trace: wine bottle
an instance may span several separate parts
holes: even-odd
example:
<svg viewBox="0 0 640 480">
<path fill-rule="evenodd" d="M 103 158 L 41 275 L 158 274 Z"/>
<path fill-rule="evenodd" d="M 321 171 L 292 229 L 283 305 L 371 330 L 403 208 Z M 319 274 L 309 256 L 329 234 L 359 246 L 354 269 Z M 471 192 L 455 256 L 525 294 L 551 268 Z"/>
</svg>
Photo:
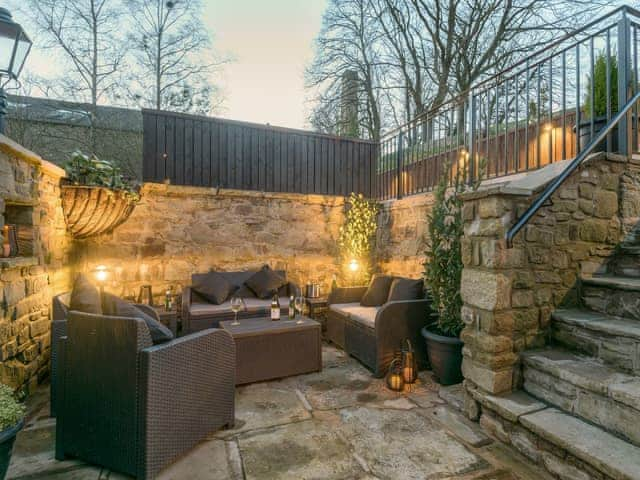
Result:
<svg viewBox="0 0 640 480">
<path fill-rule="evenodd" d="M 333 274 L 332 279 L 331 288 L 332 292 L 333 290 L 337 290 L 337 275 L 335 274 Z"/>
<path fill-rule="evenodd" d="M 292 294 L 289 299 L 288 312 L 289 319 L 294 319 L 296 315 L 295 302 L 294 296 Z"/>
<path fill-rule="evenodd" d="M 271 306 L 271 320 L 275 321 L 280 320 L 280 306 L 279 299 L 277 294 L 275 294 L 272 299 Z"/>
</svg>

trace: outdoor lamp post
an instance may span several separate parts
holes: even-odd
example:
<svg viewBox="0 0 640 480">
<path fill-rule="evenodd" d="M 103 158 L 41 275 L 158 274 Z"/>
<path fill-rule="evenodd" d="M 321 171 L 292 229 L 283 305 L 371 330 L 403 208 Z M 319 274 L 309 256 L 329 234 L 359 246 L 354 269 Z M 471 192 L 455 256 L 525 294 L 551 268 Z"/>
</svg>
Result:
<svg viewBox="0 0 640 480">
<path fill-rule="evenodd" d="M 27 56 L 31 48 L 32 43 L 19 23 L 14 22 L 11 14 L 7 9 L 0 7 L 0 133 L 4 134 L 5 128 L 5 116 L 7 112 L 7 98 L 4 89 L 5 85 L 10 81 L 17 80 L 24 65 Z"/>
</svg>

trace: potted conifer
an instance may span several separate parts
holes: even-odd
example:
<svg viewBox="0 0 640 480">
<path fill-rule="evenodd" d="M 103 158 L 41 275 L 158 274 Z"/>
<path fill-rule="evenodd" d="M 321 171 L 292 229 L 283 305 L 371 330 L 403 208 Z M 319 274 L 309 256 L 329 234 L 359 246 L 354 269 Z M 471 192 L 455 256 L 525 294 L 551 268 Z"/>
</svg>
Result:
<svg viewBox="0 0 640 480">
<path fill-rule="evenodd" d="M 467 189 L 462 180 L 464 176 L 458 172 L 453 188 L 448 188 L 448 175 L 442 175 L 435 192 L 435 203 L 428 219 L 429 240 L 427 246 L 424 277 L 432 299 L 432 322 L 421 330 L 427 345 L 427 355 L 437 381 L 443 385 L 451 385 L 461 382 L 463 378 L 461 370 L 463 342 L 459 338 L 464 325 L 461 318 L 462 299 L 460 293 L 460 284 L 463 266 L 461 250 L 461 242 L 463 234 L 462 201 L 461 194 Z"/>
<path fill-rule="evenodd" d="M 25 410 L 24 406 L 16 400 L 13 390 L 8 385 L 0 384 L 0 479 L 4 479 L 6 475 L 10 461 L 16 436 L 22 428 L 24 424 Z"/>
</svg>

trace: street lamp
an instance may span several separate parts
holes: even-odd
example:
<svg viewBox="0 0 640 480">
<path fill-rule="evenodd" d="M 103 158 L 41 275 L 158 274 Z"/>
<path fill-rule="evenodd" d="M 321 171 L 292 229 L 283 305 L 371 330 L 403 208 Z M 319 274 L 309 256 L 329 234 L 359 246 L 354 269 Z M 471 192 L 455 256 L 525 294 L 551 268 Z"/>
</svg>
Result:
<svg viewBox="0 0 640 480">
<path fill-rule="evenodd" d="M 4 133 L 5 129 L 5 116 L 7 112 L 7 99 L 4 87 L 10 80 L 16 80 L 20 74 L 25 62 L 27 56 L 31 48 L 32 43 L 21 26 L 13 21 L 11 13 L 7 9 L 0 7 L 0 133 Z"/>
</svg>

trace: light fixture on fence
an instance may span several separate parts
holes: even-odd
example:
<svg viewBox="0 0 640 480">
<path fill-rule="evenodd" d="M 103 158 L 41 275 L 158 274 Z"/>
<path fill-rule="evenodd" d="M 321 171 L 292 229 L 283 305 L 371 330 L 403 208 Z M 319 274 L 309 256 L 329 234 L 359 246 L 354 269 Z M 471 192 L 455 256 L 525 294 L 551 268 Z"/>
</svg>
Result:
<svg viewBox="0 0 640 480">
<path fill-rule="evenodd" d="M 7 98 L 4 89 L 5 85 L 10 81 L 14 81 L 18 79 L 32 45 L 32 42 L 26 34 L 21 25 L 13 21 L 11 13 L 7 9 L 0 7 L 0 133 L 4 133 L 5 129 L 5 116 L 7 112 Z"/>
<path fill-rule="evenodd" d="M 544 124 L 543 129 L 546 132 L 551 132 L 553 129 L 553 124 L 550 122 L 548 122 Z"/>
<path fill-rule="evenodd" d="M 358 271 L 359 267 L 359 264 L 357 260 L 356 259 L 352 259 L 349 263 L 349 267 L 350 271 L 354 272 Z"/>
<path fill-rule="evenodd" d="M 102 265 L 98 265 L 92 272 L 94 275 L 94 277 L 100 288 L 100 292 L 103 293 L 104 291 L 104 287 L 109 277 L 110 270 L 106 266 Z"/>
</svg>

